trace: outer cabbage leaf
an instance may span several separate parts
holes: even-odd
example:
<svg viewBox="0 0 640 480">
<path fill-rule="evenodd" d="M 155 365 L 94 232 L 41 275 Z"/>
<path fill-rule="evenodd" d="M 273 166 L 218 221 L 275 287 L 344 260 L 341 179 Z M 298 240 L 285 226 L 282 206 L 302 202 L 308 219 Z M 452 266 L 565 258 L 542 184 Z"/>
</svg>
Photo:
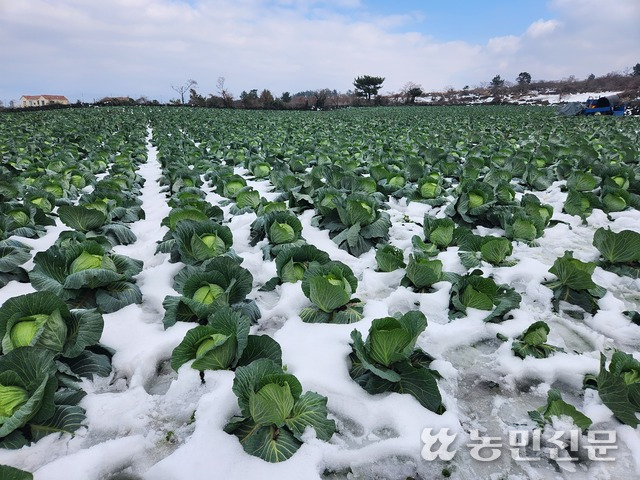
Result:
<svg viewBox="0 0 640 480">
<path fill-rule="evenodd" d="M 335 431 L 335 421 L 327 419 L 326 398 L 310 391 L 303 395 L 301 385 L 293 375 L 285 374 L 280 366 L 270 360 L 258 359 L 246 366 L 237 368 L 232 390 L 237 396 L 242 416 L 233 418 L 225 427 L 225 432 L 233 434 L 237 436 L 246 452 L 270 462 L 284 461 L 292 456 L 302 444 L 302 434 L 308 425 L 315 429 L 317 437 L 323 440 L 329 440 Z"/>
<path fill-rule="evenodd" d="M 543 429 L 546 423 L 550 423 L 553 417 L 557 417 L 566 416 L 571 417 L 575 425 L 582 430 L 588 429 L 592 423 L 591 419 L 580 412 L 573 406 L 563 401 L 560 392 L 555 389 L 550 389 L 548 395 L 547 404 L 533 411 L 528 412 L 531 419 L 535 421 Z"/>
<path fill-rule="evenodd" d="M 107 215 L 99 210 L 88 208 L 82 205 L 75 205 L 71 206 L 62 206 L 58 208 L 58 214 L 62 223 L 75 230 L 85 233 L 89 231 L 98 229 L 108 222 Z"/>
<path fill-rule="evenodd" d="M 600 202 L 595 194 L 588 192 L 584 193 L 570 188 L 563 209 L 567 214 L 580 216 L 583 219 L 589 216 L 592 212 L 593 208 L 600 208 Z"/>
<path fill-rule="evenodd" d="M 287 247 L 282 249 L 275 258 L 277 276 L 269 280 L 260 290 L 263 291 L 271 291 L 278 285 L 285 282 L 294 283 L 302 279 L 311 262 L 316 262 L 322 264 L 328 263 L 330 260 L 329 255 L 313 246 L 314 245 L 304 245 Z"/>
<path fill-rule="evenodd" d="M 554 294 L 552 302 L 555 310 L 558 311 L 560 301 L 562 301 L 576 305 L 588 312 L 593 314 L 599 309 L 597 299 L 602 298 L 606 293 L 606 289 L 594 283 L 591 277 L 596 265 L 594 262 L 583 262 L 573 258 L 572 251 L 567 251 L 564 256 L 557 259 L 549 270 L 549 272 L 557 276 L 557 280 L 544 283 L 546 286 L 552 289 Z"/>
<path fill-rule="evenodd" d="M 436 380 L 439 375 L 428 367 L 433 358 L 415 347 L 416 339 L 428 324 L 422 312 L 409 312 L 398 319 L 390 317 L 373 320 L 367 341 L 363 342 L 361 334 L 356 330 L 352 331 L 351 336 L 353 342 L 352 351 L 349 357 L 351 362 L 349 373 L 353 380 L 372 395 L 387 392 L 407 393 L 415 397 L 422 406 L 437 413 L 444 413 L 444 408 Z"/>
<path fill-rule="evenodd" d="M 449 318 L 454 318 L 466 315 L 466 309 L 470 307 L 492 311 L 484 318 L 484 322 L 501 322 L 507 313 L 520 306 L 521 296 L 512 288 L 504 284 L 497 284 L 490 278 L 483 278 L 481 270 L 474 270 L 469 274 L 462 276 L 454 276 L 449 273 L 452 283 Z"/>
<path fill-rule="evenodd" d="M 563 351 L 563 349 L 545 343 L 550 330 L 549 326 L 543 321 L 538 321 L 531 325 L 513 342 L 512 349 L 515 355 L 523 359 L 527 356 L 532 356 L 536 358 L 545 358 L 557 351 Z"/>
<path fill-rule="evenodd" d="M 47 350 L 30 347 L 22 347 L 0 356 L 0 385 L 4 387 L 16 387 L 24 390 L 27 394 L 26 401 L 12 407 L 10 412 L 6 407 L 0 408 L 3 414 L 0 414 L 0 438 L 5 437 L 19 428 L 32 422 L 36 423 L 50 419 L 54 413 L 54 395 L 58 385 L 55 375 L 56 367 L 53 358 L 53 353 Z M 0 396 L 0 401 L 5 401 L 4 397 Z"/>
<path fill-rule="evenodd" d="M 84 349 L 99 342 L 103 329 L 103 319 L 100 314 L 92 310 L 69 310 L 66 304 L 55 295 L 49 292 L 34 292 L 9 299 L 0 308 L 0 339 L 2 339 L 2 351 L 6 353 L 20 346 L 36 346 L 50 350 L 70 358 L 80 355 Z M 14 338 L 21 334 L 20 329 L 24 335 L 28 331 L 26 342 L 16 344 Z"/>
<path fill-rule="evenodd" d="M 107 252 L 104 247 L 96 242 L 88 240 L 82 243 L 62 247 L 54 245 L 47 250 L 36 254 L 34 258 L 35 267 L 29 274 L 32 285 L 38 290 L 51 292 L 78 308 L 92 308 L 98 306 L 105 313 L 109 313 L 129 304 L 142 301 L 141 294 L 138 287 L 132 283 L 132 277 L 142 271 L 142 262 L 128 257 Z M 95 255 L 101 258 L 99 268 L 94 268 L 93 262 L 87 255 Z M 83 260 L 79 266 L 72 263 L 84 254 L 87 262 Z M 110 260 L 106 263 L 102 262 L 105 257 Z"/>
<path fill-rule="evenodd" d="M 196 327 L 188 331 L 183 340 L 173 351 L 171 361 L 172 368 L 177 371 L 184 363 L 193 360 L 192 368 L 199 370 L 209 369 L 213 370 L 234 368 L 241 356 L 248 342 L 250 323 L 248 318 L 228 308 L 222 308 L 210 317 L 207 325 Z"/>
<path fill-rule="evenodd" d="M 453 244 L 454 236 L 456 225 L 452 219 L 448 218 L 434 218 L 427 215 L 424 219 L 424 226 L 425 240 L 433 244 L 442 249 L 447 247 Z"/>
<path fill-rule="evenodd" d="M 609 229 L 600 228 L 594 233 L 593 244 L 600 252 L 605 259 L 602 263 L 602 267 L 620 275 L 625 275 L 634 278 L 640 278 L 640 234 L 630 230 L 624 230 L 618 233 L 615 233 Z"/>
<path fill-rule="evenodd" d="M 178 223 L 175 230 L 174 236 L 181 261 L 190 265 L 198 264 L 227 252 L 231 247 L 233 243 L 233 236 L 229 227 L 220 225 L 216 222 L 208 220 L 200 222 L 196 222 L 189 220 L 183 220 Z"/>
<path fill-rule="evenodd" d="M 7 480 L 33 480 L 33 474 L 29 472 L 20 469 L 5 465 L 0 465 L 0 478 Z"/>
<path fill-rule="evenodd" d="M 387 244 L 377 249 L 375 257 L 379 272 L 391 272 L 406 266 L 404 262 L 404 256 L 402 250 L 390 244 Z"/>
<path fill-rule="evenodd" d="M 418 254 L 415 255 L 411 254 L 406 269 L 406 280 L 403 279 L 403 285 L 410 285 L 420 290 L 427 289 L 436 283 L 442 280 L 442 262 L 439 260 L 432 260 L 428 257 Z"/>
<path fill-rule="evenodd" d="M 318 263 L 312 263 L 304 274 L 302 281 L 302 289 L 305 295 L 319 308 L 324 312 L 329 313 L 345 305 L 350 301 L 352 293 L 357 289 L 357 280 L 349 267 L 341 262 L 333 261 L 322 265 Z"/>
<path fill-rule="evenodd" d="M 637 427 L 640 422 L 638 415 L 640 411 L 640 362 L 627 353 L 617 351 L 613 354 L 608 371 L 605 365 L 606 360 L 605 356 L 601 354 L 600 374 L 595 378 L 595 386 L 603 403 L 611 410 L 617 419 L 633 428 Z M 587 387 L 591 386 L 587 382 Z"/>
<path fill-rule="evenodd" d="M 177 321 L 181 321 L 205 323 L 207 317 L 221 307 L 228 306 L 243 313 L 253 320 L 257 320 L 260 315 L 259 310 L 253 301 L 248 303 L 245 299 L 248 293 L 252 290 L 253 278 L 247 269 L 243 268 L 232 258 L 225 256 L 218 256 L 200 266 L 188 266 L 182 269 L 174 278 L 174 289 L 183 295 L 179 297 L 167 296 L 163 302 L 165 313 L 163 321 L 165 328 L 174 325 Z"/>
</svg>

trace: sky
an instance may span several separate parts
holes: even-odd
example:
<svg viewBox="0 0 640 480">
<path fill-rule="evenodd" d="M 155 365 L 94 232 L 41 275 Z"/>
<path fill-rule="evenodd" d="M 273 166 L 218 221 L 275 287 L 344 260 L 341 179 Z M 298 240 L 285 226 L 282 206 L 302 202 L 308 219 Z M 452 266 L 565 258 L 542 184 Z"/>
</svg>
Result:
<svg viewBox="0 0 640 480">
<path fill-rule="evenodd" d="M 640 0 L 413 0 L 0 0 L 0 100 L 7 104 L 25 94 L 61 94 L 72 100 L 91 101 L 107 96 L 144 96 L 166 102 L 179 95 L 171 87 L 183 85 L 190 79 L 197 80 L 200 95 L 215 93 L 218 77 L 225 77 L 225 87 L 238 98 L 242 91 L 269 89 L 274 95 L 326 88 L 343 92 L 353 88 L 353 79 L 361 74 L 385 77 L 381 93 L 399 92 L 409 81 L 422 86 L 427 91 L 479 86 L 497 76 L 513 82 L 520 72 L 529 72 L 534 80 L 557 80 L 574 75 L 577 79 L 614 72 L 627 73 L 640 59 Z"/>
</svg>

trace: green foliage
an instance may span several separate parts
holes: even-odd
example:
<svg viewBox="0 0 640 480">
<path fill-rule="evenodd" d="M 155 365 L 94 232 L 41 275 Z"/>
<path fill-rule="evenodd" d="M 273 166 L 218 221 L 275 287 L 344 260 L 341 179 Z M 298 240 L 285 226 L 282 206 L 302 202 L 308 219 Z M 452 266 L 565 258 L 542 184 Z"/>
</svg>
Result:
<svg viewBox="0 0 640 480">
<path fill-rule="evenodd" d="M 598 376 L 588 375 L 585 379 L 586 388 L 593 388 L 597 389 L 602 402 L 612 411 L 615 417 L 623 423 L 636 428 L 640 422 L 638 415 L 640 411 L 640 363 L 631 355 L 617 350 L 612 356 L 608 371 L 605 366 L 606 360 L 605 356 L 601 353 L 600 370 Z"/>
<path fill-rule="evenodd" d="M 377 249 L 375 256 L 378 270 L 382 272 L 390 272 L 406 266 L 404 262 L 404 256 L 402 250 L 390 244 L 387 244 Z"/>
<path fill-rule="evenodd" d="M 330 260 L 329 255 L 313 246 L 304 244 L 306 245 L 293 246 L 283 249 L 279 252 L 275 259 L 277 276 L 268 281 L 261 289 L 263 291 L 271 291 L 278 285 L 285 282 L 294 283 L 303 279 L 305 273 L 312 263 L 327 264 Z"/>
<path fill-rule="evenodd" d="M 409 261 L 406 268 L 406 275 L 403 280 L 403 285 L 412 287 L 420 291 L 427 290 L 435 283 L 441 281 L 443 277 L 442 268 L 442 263 L 439 259 L 431 260 L 428 256 L 418 253 L 409 255 Z"/>
<path fill-rule="evenodd" d="M 588 192 L 581 192 L 570 188 L 563 208 L 566 213 L 579 216 L 584 219 L 592 213 L 593 208 L 600 208 L 600 202 L 595 194 Z"/>
<path fill-rule="evenodd" d="M 336 198 L 332 200 L 335 205 L 335 211 L 331 211 L 325 216 L 326 226 L 330 231 L 330 236 L 338 246 L 355 256 L 359 256 L 379 243 L 387 241 L 389 229 L 391 225 L 389 214 L 381 210 L 378 202 L 370 196 L 362 194 L 352 194 L 345 198 Z"/>
<path fill-rule="evenodd" d="M 0 337 L 2 344 L 2 353 L 6 354 L 15 349 L 26 346 L 43 348 L 68 358 L 78 357 L 86 348 L 98 343 L 101 337 L 104 323 L 101 315 L 91 310 L 76 310 L 70 311 L 65 303 L 55 294 L 48 292 L 37 292 L 9 298 L 0 308 Z"/>
<path fill-rule="evenodd" d="M 206 325 L 198 326 L 188 331 L 181 343 L 172 351 L 171 366 L 176 372 L 184 364 L 193 360 L 191 367 L 199 371 L 207 370 L 234 369 L 238 366 L 248 365 L 251 361 L 261 358 L 268 358 L 281 365 L 281 349 L 277 342 L 268 336 L 249 335 L 250 321 L 247 317 L 226 307 L 221 307 L 208 318 Z"/>
<path fill-rule="evenodd" d="M 592 424 L 592 420 L 577 410 L 574 406 L 567 403 L 563 400 L 559 391 L 555 389 L 550 389 L 548 395 L 547 404 L 535 410 L 527 412 L 532 420 L 534 420 L 542 429 L 546 424 L 551 423 L 553 417 L 567 416 L 571 418 L 574 424 L 583 431 L 589 428 Z"/>
<path fill-rule="evenodd" d="M 8 237 L 12 235 L 30 238 L 38 238 L 42 236 L 46 233 L 45 227 L 55 225 L 55 220 L 38 207 L 30 203 L 23 205 L 17 202 L 2 202 L 0 205 L 0 217 L 4 217 L 1 225 L 0 231 L 4 231 L 4 236 Z"/>
<path fill-rule="evenodd" d="M 252 170 L 254 177 L 259 178 L 263 178 L 268 177 L 271 171 L 271 168 L 269 164 L 265 162 L 261 162 L 256 164 L 255 164 Z"/>
<path fill-rule="evenodd" d="M 218 256 L 199 266 L 187 266 L 180 271 L 174 279 L 174 289 L 179 292 L 182 296 L 166 296 L 163 302 L 165 313 L 163 320 L 166 329 L 179 321 L 194 322 L 205 324 L 208 317 L 222 307 L 228 306 L 245 314 L 254 322 L 259 316 L 259 311 L 253 302 L 245 302 L 246 297 L 252 290 L 253 276 L 235 260 L 227 256 Z"/>
<path fill-rule="evenodd" d="M 362 319 L 362 306 L 358 299 L 352 298 L 352 294 L 356 291 L 358 283 L 350 268 L 341 262 L 333 261 L 323 264 L 315 262 L 310 264 L 302 279 L 302 291 L 315 306 L 305 308 L 300 314 L 303 321 L 310 323 L 352 323 Z"/>
<path fill-rule="evenodd" d="M 351 361 L 350 376 L 369 393 L 376 394 L 387 392 L 407 393 L 413 396 L 423 407 L 440 414 L 445 411 L 437 384 L 438 373 L 428 368 L 433 358 L 415 346 L 417 339 L 427 326 L 427 318 L 420 311 L 411 311 L 397 318 L 387 317 L 373 320 L 367 340 L 363 341 L 361 333 L 356 330 L 351 331 L 352 351 L 349 357 Z"/>
<path fill-rule="evenodd" d="M 266 259 L 276 256 L 285 248 L 302 245 L 306 243 L 302 237 L 302 225 L 298 217 L 289 211 L 275 211 L 257 218 L 251 225 L 251 245 L 255 245 L 260 241 L 267 238 L 270 244 L 264 248 L 264 254 Z"/>
<path fill-rule="evenodd" d="M 255 211 L 259 209 L 262 200 L 259 192 L 255 190 L 251 187 L 246 187 L 237 193 L 236 200 L 236 209 L 230 213 L 236 214 L 242 211 L 248 211 L 252 210 Z"/>
<path fill-rule="evenodd" d="M 34 258 L 35 267 L 28 275 L 35 290 L 50 292 L 77 308 L 98 308 L 104 313 L 110 313 L 132 303 L 140 303 L 143 297 L 132 277 L 142 271 L 142 262 L 125 256 L 112 253 L 102 245 L 93 240 L 88 240 L 64 247 L 54 245 L 47 250 L 36 254 Z"/>
<path fill-rule="evenodd" d="M 602 208 L 606 213 L 623 211 L 629 207 L 631 202 L 631 196 L 628 191 L 622 188 L 618 188 L 609 186 L 604 186 L 601 194 Z"/>
<path fill-rule="evenodd" d="M 357 95 L 366 97 L 369 101 L 371 97 L 377 95 L 385 79 L 384 77 L 381 77 L 366 75 L 356 77 L 353 83 L 356 90 Z"/>
<path fill-rule="evenodd" d="M 513 248 L 511 242 L 506 238 L 489 236 L 485 237 L 472 234 L 468 234 L 459 241 L 459 250 L 458 254 L 463 265 L 469 269 L 481 266 L 482 260 L 496 266 L 511 266 L 514 264 L 506 261 L 506 258 L 511 255 Z"/>
<path fill-rule="evenodd" d="M 512 288 L 503 284 L 496 284 L 493 279 L 484 277 L 481 270 L 475 270 L 468 274 L 457 277 L 452 283 L 449 318 L 456 318 L 467 314 L 467 307 L 491 312 L 483 319 L 487 322 L 501 322 L 511 310 L 520 307 L 521 296 Z"/>
<path fill-rule="evenodd" d="M 422 199 L 427 200 L 434 200 L 441 196 L 442 192 L 442 188 L 439 180 L 432 177 L 426 177 L 423 181 L 419 183 L 418 188 L 419 194 Z"/>
<path fill-rule="evenodd" d="M 75 404 L 84 396 L 84 392 L 59 385 L 56 375 L 56 365 L 53 352 L 45 349 L 33 347 L 21 347 L 0 356 L 0 448 L 19 448 L 39 439 L 50 433 L 72 433 L 80 427 L 84 418 L 84 410 Z"/>
<path fill-rule="evenodd" d="M 444 249 L 454 243 L 454 234 L 456 230 L 456 225 L 451 218 L 434 218 L 427 215 L 424 219 L 424 225 L 425 241 L 429 242 L 435 245 L 440 249 Z"/>
<path fill-rule="evenodd" d="M 235 198 L 238 193 L 246 186 L 246 180 L 242 177 L 238 175 L 232 175 L 224 179 L 223 184 L 220 194 L 228 198 Z"/>
<path fill-rule="evenodd" d="M 496 204 L 495 194 L 493 188 L 487 183 L 469 180 L 464 180 L 459 187 L 460 192 L 457 201 L 452 205 L 453 211 L 462 222 L 473 225 L 479 222 L 481 223 L 485 221 L 491 209 Z"/>
<path fill-rule="evenodd" d="M 490 83 L 491 87 L 494 89 L 503 87 L 505 82 L 501 77 L 500 75 L 495 75 L 492 79 Z"/>
<path fill-rule="evenodd" d="M 531 82 L 531 76 L 528 72 L 524 71 L 526 72 L 521 72 L 516 79 L 516 82 L 521 85 L 530 84 Z"/>
<path fill-rule="evenodd" d="M 581 308 L 588 313 L 594 314 L 598 309 L 597 299 L 602 298 L 606 293 L 606 289 L 595 284 L 591 277 L 596 265 L 594 262 L 584 262 L 573 258 L 573 252 L 567 251 L 564 256 L 557 259 L 548 271 L 556 276 L 557 280 L 546 282 L 545 285 L 553 290 L 553 304 L 555 311 L 559 311 L 559 305 L 561 301 L 567 302 L 575 305 Z"/>
<path fill-rule="evenodd" d="M 70 206 L 61 206 L 58 210 L 58 214 L 62 223 L 77 231 L 85 233 L 91 230 L 95 230 L 101 227 L 107 222 L 106 206 L 103 202 L 105 212 L 95 208 L 87 208 L 87 206 L 80 205 Z"/>
<path fill-rule="evenodd" d="M 100 253 L 83 248 L 63 266 L 79 279 L 96 281 L 98 271 L 118 273 L 118 265 L 107 243 L 125 238 L 127 232 L 118 226 L 140 219 L 139 188 L 143 182 L 136 171 L 146 156 L 145 137 L 150 123 L 163 172 L 161 183 L 172 213 L 162 222 L 170 229 L 157 249 L 190 266 L 176 276 L 179 295 L 165 305 L 175 317 L 202 324 L 192 330 L 187 365 L 234 369 L 239 366 L 239 337 L 256 305 L 247 301 L 246 279 L 210 269 L 207 263 L 223 255 L 238 263 L 223 235 L 213 232 L 189 233 L 178 250 L 178 231 L 190 224 L 216 223 L 241 227 L 247 223 L 234 215 L 256 215 L 269 258 L 275 257 L 276 283 L 299 281 L 314 263 L 328 263 L 330 257 L 295 239 L 291 244 L 287 227 L 264 228 L 265 217 L 286 210 L 300 218 L 308 208 L 316 211 L 313 221 L 350 254 L 362 255 L 374 246 L 362 267 L 373 267 L 373 252 L 380 270 L 403 268 L 403 254 L 386 246 L 390 230 L 400 244 L 409 238 L 415 211 L 429 210 L 429 218 L 448 216 L 441 229 L 426 226 L 423 239 L 412 239 L 411 277 L 426 289 L 431 281 L 420 282 L 419 267 L 436 265 L 441 250 L 457 247 L 466 268 L 498 266 L 502 277 L 517 280 L 507 271 L 513 242 L 532 242 L 565 216 L 553 217 L 553 208 L 532 199 L 526 192 L 548 190 L 538 197 L 558 200 L 558 188 L 567 191 L 564 212 L 587 218 L 596 207 L 617 218 L 616 212 L 637 208 L 638 181 L 636 123 L 556 119 L 548 108 L 465 108 L 346 109 L 327 112 L 278 113 L 193 109 L 149 110 L 145 109 L 39 112 L 36 124 L 30 114 L 3 117 L 0 133 L 0 239 L 42 236 L 57 214 L 80 231 L 63 233 L 55 244 L 61 254 L 91 239 L 105 250 Z M 295 444 L 295 427 L 282 427 L 296 412 L 294 381 L 257 386 L 247 414 L 270 426 L 253 437 L 250 424 L 237 423 L 252 451 L 274 457 L 274 447 Z M 502 318 L 518 295 L 494 283 L 444 273 L 441 278 L 452 282 L 451 316 L 464 315 L 467 308 L 487 308 L 483 314 Z M 388 376 L 411 336 L 391 320 L 371 334 L 371 364 Z M 624 232 L 601 234 L 599 266 L 620 273 L 638 267 Z M 58 324 L 56 315 L 34 312 L 20 316 L 8 336 L 16 352 L 32 342 L 46 323 Z M 349 281 L 347 303 L 328 312 L 316 307 L 305 310 L 307 321 L 352 321 L 362 314 Z M 20 279 L 28 250 L 11 244 L 0 257 L 0 278 Z M 326 280 L 339 293 L 323 297 L 319 287 L 314 295 L 327 311 L 333 300 L 342 305 L 347 290 L 344 279 Z M 239 319 L 229 330 L 210 330 L 213 316 L 230 308 Z M 434 383 L 399 367 L 396 372 L 416 391 Z M 246 183 L 251 176 L 272 182 L 271 203 Z M 522 334 L 523 349 L 544 348 L 543 329 Z M 228 199 L 224 213 L 207 202 L 211 188 Z M 241 358 L 253 352 L 260 357 L 260 343 L 249 334 Z M 462 226 L 487 236 L 502 228 L 504 238 L 469 235 Z M 392 208 L 395 226 L 385 229 L 387 204 Z M 427 356 L 413 355 L 411 365 L 429 363 Z M 22 403 L 20 391 L 8 389 L 8 398 Z M 621 376 L 630 386 L 638 374 L 630 371 Z M 91 306 L 96 294 L 80 288 Z M 417 207 L 410 201 L 419 201 L 437 208 Z M 83 361 L 90 346 L 72 360 Z M 526 245 L 519 244 L 518 257 L 525 255 Z M 638 322 L 637 314 L 628 312 L 629 321 Z M 31 436 L 31 426 L 17 429 Z M 71 374 L 56 374 L 66 382 Z M 308 403 L 322 403 L 311 395 Z M 43 424 L 33 431 L 46 432 Z M 9 399 L 7 412 L 15 408 Z"/>
<path fill-rule="evenodd" d="M 602 262 L 602 267 L 615 273 L 636 278 L 640 278 L 640 234 L 630 230 L 624 230 L 618 233 L 613 232 L 609 229 L 599 228 L 595 233 L 592 243 L 598 250 L 604 258 L 604 262 Z"/>
<path fill-rule="evenodd" d="M 294 375 L 284 373 L 281 366 L 268 359 L 260 359 L 237 369 L 233 385 L 233 391 L 238 398 L 241 415 L 232 418 L 225 428 L 225 432 L 237 436 L 246 452 L 272 463 L 288 460 L 303 444 L 302 435 L 307 427 L 312 427 L 318 439 L 328 441 L 336 430 L 335 422 L 327 418 L 326 398 L 314 392 L 302 393 L 302 387 Z"/>
<path fill-rule="evenodd" d="M 0 478 L 7 480 L 33 480 L 33 474 L 29 472 L 5 465 L 0 465 Z"/>
<path fill-rule="evenodd" d="M 596 189 L 599 184 L 601 179 L 592 174 L 593 173 L 578 171 L 574 171 L 571 175 L 567 180 L 567 188 L 580 192 L 590 192 Z"/>
<path fill-rule="evenodd" d="M 189 265 L 197 265 L 228 252 L 233 243 L 233 236 L 229 227 L 223 226 L 216 222 L 208 220 L 197 222 L 190 220 L 182 220 L 177 225 L 174 232 L 175 244 L 180 261 Z"/>
<path fill-rule="evenodd" d="M 31 258 L 30 252 L 31 248 L 15 240 L 4 240 L 0 242 L 0 289 L 11 281 L 23 282 L 28 282 L 28 275 L 24 268 L 20 266 L 26 262 Z"/>
<path fill-rule="evenodd" d="M 542 321 L 538 321 L 531 325 L 518 337 L 514 341 L 512 345 L 512 349 L 515 355 L 523 359 L 527 356 L 532 356 L 536 358 L 545 358 L 557 351 L 563 351 L 563 349 L 546 344 L 547 339 L 550 329 L 546 322 Z"/>
<path fill-rule="evenodd" d="M 171 210 L 169 215 L 162 223 L 170 228 L 170 230 L 175 231 L 179 223 L 184 220 L 191 220 L 195 222 L 205 222 L 210 220 L 210 216 L 208 212 L 196 206 L 186 206 L 184 207 L 177 207 Z"/>
</svg>

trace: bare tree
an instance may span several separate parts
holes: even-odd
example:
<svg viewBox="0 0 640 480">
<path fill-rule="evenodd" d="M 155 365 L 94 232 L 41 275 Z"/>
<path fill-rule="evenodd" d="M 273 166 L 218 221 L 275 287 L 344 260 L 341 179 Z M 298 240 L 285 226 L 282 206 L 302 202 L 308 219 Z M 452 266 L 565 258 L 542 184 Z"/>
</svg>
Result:
<svg viewBox="0 0 640 480">
<path fill-rule="evenodd" d="M 186 83 L 183 85 L 171 85 L 171 88 L 175 91 L 180 95 L 181 103 L 183 104 L 185 103 L 184 98 L 186 92 L 193 88 L 198 86 L 198 82 L 192 79 L 188 79 Z"/>
<path fill-rule="evenodd" d="M 314 105 L 316 109 L 321 109 L 325 108 L 326 100 L 333 95 L 331 90 L 327 88 L 322 89 L 314 91 L 312 96 L 314 97 L 315 101 Z"/>
<path fill-rule="evenodd" d="M 216 85 L 217 90 L 221 97 L 222 97 L 225 108 L 233 108 L 233 96 L 225 86 L 225 77 L 220 76 L 222 77 L 218 77 Z"/>
</svg>

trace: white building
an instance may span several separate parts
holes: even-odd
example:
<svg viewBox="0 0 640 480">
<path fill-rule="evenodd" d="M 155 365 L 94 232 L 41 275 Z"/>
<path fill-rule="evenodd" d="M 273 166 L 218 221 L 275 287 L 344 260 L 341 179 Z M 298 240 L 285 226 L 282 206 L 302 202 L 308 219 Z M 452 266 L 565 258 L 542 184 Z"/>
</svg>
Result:
<svg viewBox="0 0 640 480">
<path fill-rule="evenodd" d="M 43 106 L 53 104 L 69 105 L 69 101 L 65 96 L 59 95 L 23 95 L 20 99 L 20 103 L 21 107 L 30 107 Z"/>
</svg>

